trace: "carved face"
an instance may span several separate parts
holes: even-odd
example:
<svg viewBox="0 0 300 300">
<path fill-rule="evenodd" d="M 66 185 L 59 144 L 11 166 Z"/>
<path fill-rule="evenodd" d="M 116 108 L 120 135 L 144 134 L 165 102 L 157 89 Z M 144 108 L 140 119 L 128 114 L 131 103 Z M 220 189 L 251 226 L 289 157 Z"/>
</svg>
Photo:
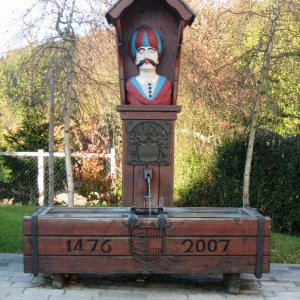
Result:
<svg viewBox="0 0 300 300">
<path fill-rule="evenodd" d="M 141 70 L 148 70 L 155 69 L 159 62 L 158 55 L 158 53 L 156 49 L 152 47 L 141 47 L 138 49 L 137 50 L 135 62 L 137 66 L 138 65 Z M 142 65 L 141 63 L 144 61 L 144 62 Z"/>
<path fill-rule="evenodd" d="M 159 58 L 161 57 L 163 50 L 163 42 L 161 37 L 157 30 L 151 28 L 146 25 L 142 25 L 139 29 L 136 30 L 130 40 L 128 47 L 129 53 L 134 62 L 135 61 L 137 60 L 138 51 L 142 48 L 144 48 L 146 53 L 144 54 L 148 54 L 146 49 L 150 48 L 155 49 Z M 151 53 L 149 54 L 154 54 L 155 53 Z M 142 54 L 144 53 L 139 53 Z M 158 59 L 157 62 L 158 64 Z"/>
</svg>

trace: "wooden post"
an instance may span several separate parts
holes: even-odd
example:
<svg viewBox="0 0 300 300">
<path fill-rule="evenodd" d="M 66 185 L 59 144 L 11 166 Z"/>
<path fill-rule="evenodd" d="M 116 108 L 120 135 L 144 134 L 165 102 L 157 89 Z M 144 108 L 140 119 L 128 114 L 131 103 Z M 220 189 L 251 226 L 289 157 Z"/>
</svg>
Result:
<svg viewBox="0 0 300 300">
<path fill-rule="evenodd" d="M 238 273 L 225 273 L 227 274 L 223 274 L 223 280 L 225 285 L 228 290 L 229 294 L 237 295 L 239 294 L 240 286 L 240 274 Z"/>
<path fill-rule="evenodd" d="M 152 206 L 156 207 L 163 204 L 165 206 L 173 206 L 174 168 L 174 124 L 178 114 L 181 110 L 181 106 L 175 105 L 121 105 L 116 108 L 120 112 L 123 123 L 123 161 L 122 165 L 123 169 L 122 176 L 123 191 L 122 196 L 122 206 L 129 206 L 145 207 L 146 203 L 144 199 L 147 188 L 143 173 L 145 168 L 149 168 L 153 170 L 153 177 L 151 180 L 151 186 Z M 130 155 L 139 154 L 135 157 L 140 157 L 140 150 L 147 148 L 142 146 L 142 139 L 138 138 L 132 144 L 132 133 L 139 128 L 141 134 L 148 131 L 147 126 L 157 129 L 160 134 L 167 133 L 168 136 L 163 143 L 152 143 L 152 148 L 157 147 L 158 152 L 162 156 L 166 155 L 166 161 L 156 161 L 148 162 L 141 159 L 137 162 L 132 162 Z M 160 157 L 159 154 L 155 159 Z"/>
<path fill-rule="evenodd" d="M 147 186 L 144 176 L 144 169 L 150 168 L 153 172 L 150 185 L 151 189 L 150 198 L 153 206 L 163 205 L 168 206 L 173 206 L 174 162 L 174 130 L 176 118 L 182 107 L 176 105 L 180 64 L 180 55 L 184 28 L 194 22 L 195 14 L 182 0 L 156 0 L 148 1 L 138 0 L 134 1 L 120 0 L 107 12 L 106 17 L 109 24 L 115 24 L 116 32 L 121 100 L 121 105 L 117 107 L 123 122 L 123 161 L 122 184 L 122 206 L 130 206 L 145 207 Z M 128 51 L 133 35 L 146 26 L 150 30 L 155 30 L 160 38 L 161 48 L 163 55 L 162 59 L 158 59 L 157 72 L 159 76 L 166 77 L 170 86 L 171 99 L 165 99 L 161 102 L 146 102 L 147 105 L 132 105 L 125 83 L 130 82 L 130 78 L 139 76 L 139 68 L 132 59 L 132 53 Z M 150 92 L 152 88 L 151 83 L 148 82 Z"/>
<path fill-rule="evenodd" d="M 64 274 L 52 274 L 52 287 L 56 289 L 60 289 L 63 288 L 64 284 Z"/>
</svg>

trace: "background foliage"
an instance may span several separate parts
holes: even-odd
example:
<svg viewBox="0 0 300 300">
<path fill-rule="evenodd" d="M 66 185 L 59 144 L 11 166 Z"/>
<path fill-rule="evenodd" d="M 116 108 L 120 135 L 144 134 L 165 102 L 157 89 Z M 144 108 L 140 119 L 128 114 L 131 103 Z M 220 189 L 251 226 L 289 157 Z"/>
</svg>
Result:
<svg viewBox="0 0 300 300">
<path fill-rule="evenodd" d="M 184 106 L 176 124 L 175 165 L 175 204 L 187 206 L 242 206 L 242 182 L 249 127 L 264 52 L 271 22 L 269 1 L 213 1 L 188 0 L 189 4 L 197 14 L 194 24 L 185 31 L 181 63 L 180 83 L 178 103 Z M 300 234 L 299 139 L 300 121 L 300 0 L 287 1 L 278 1 L 278 23 L 270 65 L 267 89 L 263 96 L 258 127 L 259 133 L 255 142 L 251 187 L 250 204 L 272 217 L 275 230 Z M 105 24 L 94 20 L 89 31 L 78 39 L 74 64 L 76 74 L 73 90 L 71 125 L 73 134 L 72 151 L 108 153 L 111 147 L 115 147 L 121 160 L 121 123 L 115 108 L 119 101 L 117 62 L 114 31 Z M 58 40 L 53 44 L 45 40 L 43 52 L 39 44 L 13 51 L 0 59 L 0 150 L 34 150 L 40 148 L 47 149 L 47 130 L 49 103 L 49 60 L 61 45 Z M 104 200 L 111 191 L 111 179 L 101 175 L 106 162 L 97 159 L 86 166 L 78 161 L 75 166 L 76 177 L 84 180 L 81 186 L 82 194 L 101 203 L 116 204 L 116 199 Z M 59 91 L 55 96 L 55 127 L 56 141 L 55 150 L 62 150 L 62 131 L 63 107 Z M 0 179 L 2 183 L 13 180 L 13 167 L 0 159 Z M 58 86 L 63 89 L 63 78 L 57 77 Z M 93 186 L 92 190 L 85 189 L 88 185 Z M 92 175 L 90 168 L 98 171 Z M 95 11 L 100 11 L 95 3 Z M 90 124 L 96 124 L 93 130 Z"/>
<path fill-rule="evenodd" d="M 294 233 L 300 234 L 300 203 L 299 199 L 300 189 L 300 139 L 295 137 L 284 138 L 268 134 L 261 130 L 256 139 L 251 180 L 251 205 L 257 208 L 262 214 L 270 216 L 273 220 L 273 227 L 276 231 Z M 177 204 L 181 206 L 223 206 L 242 207 L 242 199 L 243 169 L 247 144 L 247 135 L 239 135 L 241 136 L 228 137 L 221 142 L 215 149 L 210 161 L 197 158 L 199 153 L 192 153 L 189 155 L 190 159 L 185 167 L 192 171 L 186 175 L 190 178 L 185 184 L 177 190 L 178 197 Z"/>
<path fill-rule="evenodd" d="M 175 190 L 176 204 L 184 206 L 242 206 L 242 187 L 249 128 L 263 54 L 265 50 L 271 20 L 269 12 L 270 3 L 266 1 L 253 2 L 239 1 L 231 1 L 224 5 L 211 1 L 205 2 L 189 1 L 197 13 L 196 23 L 185 33 L 185 44 L 183 48 L 180 93 L 179 99 L 184 108 L 177 121 L 175 176 Z M 300 234 L 299 222 L 300 210 L 299 204 L 300 190 L 299 157 L 300 109 L 299 80 L 300 47 L 299 14 L 299 1 L 277 1 L 278 9 L 278 25 L 273 44 L 274 48 L 271 58 L 267 89 L 263 96 L 252 165 L 250 201 L 251 205 L 258 208 L 261 212 L 272 217 L 274 230 Z"/>
</svg>

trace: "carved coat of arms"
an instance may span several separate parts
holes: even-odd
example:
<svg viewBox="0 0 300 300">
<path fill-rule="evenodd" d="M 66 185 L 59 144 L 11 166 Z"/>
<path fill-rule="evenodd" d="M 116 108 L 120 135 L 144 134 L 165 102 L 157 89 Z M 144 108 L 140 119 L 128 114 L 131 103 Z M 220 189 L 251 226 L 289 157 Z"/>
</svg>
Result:
<svg viewBox="0 0 300 300">
<path fill-rule="evenodd" d="M 145 226 L 141 226 L 135 227 L 129 227 L 130 245 L 130 251 L 132 256 L 138 261 L 144 264 L 150 264 L 155 262 L 159 260 L 164 253 L 165 249 L 165 243 L 166 229 L 164 228 Z"/>
<path fill-rule="evenodd" d="M 170 126 L 169 122 L 157 121 L 134 121 L 129 123 L 127 127 L 128 137 L 128 164 L 169 164 L 170 133 Z"/>
</svg>

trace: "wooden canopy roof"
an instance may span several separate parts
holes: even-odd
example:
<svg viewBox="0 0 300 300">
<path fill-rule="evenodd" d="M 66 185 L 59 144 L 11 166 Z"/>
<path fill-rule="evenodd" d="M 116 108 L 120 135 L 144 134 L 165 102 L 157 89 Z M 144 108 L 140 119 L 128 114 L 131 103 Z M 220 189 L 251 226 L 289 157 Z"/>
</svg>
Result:
<svg viewBox="0 0 300 300">
<path fill-rule="evenodd" d="M 183 0 L 160 0 L 169 10 L 176 13 L 180 18 L 186 22 L 186 25 L 190 25 L 192 24 L 194 20 L 196 15 Z M 148 0 L 120 0 L 106 13 L 106 17 L 109 24 L 114 24 L 115 26 L 116 21 L 126 14 L 127 11 L 136 3 L 140 1 L 150 1 Z"/>
</svg>

